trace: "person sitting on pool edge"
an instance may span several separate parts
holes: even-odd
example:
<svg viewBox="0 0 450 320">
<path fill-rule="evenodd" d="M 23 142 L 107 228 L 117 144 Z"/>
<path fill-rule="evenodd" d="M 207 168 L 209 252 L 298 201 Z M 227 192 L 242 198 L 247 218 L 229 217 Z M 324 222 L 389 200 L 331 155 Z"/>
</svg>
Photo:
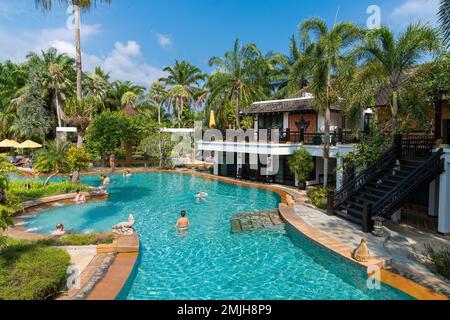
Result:
<svg viewBox="0 0 450 320">
<path fill-rule="evenodd" d="M 180 214 L 181 216 L 180 220 L 179 218 L 178 220 L 175 227 L 179 229 L 180 230 L 187 230 L 190 225 L 190 222 L 188 218 L 186 218 L 186 211 L 182 210 Z"/>
<path fill-rule="evenodd" d="M 75 198 L 75 202 L 78 204 L 83 204 L 87 202 L 85 195 L 81 192 L 82 191 L 78 189 L 76 192 L 77 194 Z"/>
</svg>

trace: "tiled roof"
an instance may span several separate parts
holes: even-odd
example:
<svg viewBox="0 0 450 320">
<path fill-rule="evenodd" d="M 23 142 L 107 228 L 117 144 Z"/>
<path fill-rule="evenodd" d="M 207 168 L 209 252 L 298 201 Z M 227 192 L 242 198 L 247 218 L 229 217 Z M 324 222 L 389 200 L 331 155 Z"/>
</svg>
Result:
<svg viewBox="0 0 450 320">
<path fill-rule="evenodd" d="M 310 111 L 314 111 L 313 104 L 313 98 L 309 97 L 305 97 L 303 98 L 297 98 L 280 100 L 276 100 L 260 102 L 256 102 L 247 108 L 243 113 L 244 115 L 248 115 L 270 113 L 293 112 Z M 331 110 L 336 111 L 340 111 L 340 106 L 337 104 L 331 107 Z"/>
</svg>

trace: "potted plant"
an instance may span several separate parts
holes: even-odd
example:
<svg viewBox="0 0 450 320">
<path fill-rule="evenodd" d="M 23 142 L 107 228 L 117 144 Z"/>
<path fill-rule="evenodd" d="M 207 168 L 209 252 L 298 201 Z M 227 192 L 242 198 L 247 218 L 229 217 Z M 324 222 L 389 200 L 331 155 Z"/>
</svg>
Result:
<svg viewBox="0 0 450 320">
<path fill-rule="evenodd" d="M 289 159 L 289 165 L 291 172 L 295 174 L 299 182 L 299 187 L 302 191 L 306 189 L 306 182 L 308 178 L 314 169 L 314 165 L 313 158 L 304 148 L 301 148 L 292 155 Z"/>
</svg>

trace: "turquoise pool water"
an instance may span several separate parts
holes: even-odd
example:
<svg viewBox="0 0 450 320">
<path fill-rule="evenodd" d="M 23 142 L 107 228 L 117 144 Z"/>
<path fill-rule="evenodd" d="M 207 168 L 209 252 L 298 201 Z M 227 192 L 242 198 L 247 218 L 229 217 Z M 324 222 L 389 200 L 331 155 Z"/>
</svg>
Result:
<svg viewBox="0 0 450 320">
<path fill-rule="evenodd" d="M 38 216 L 29 220 L 26 226 L 29 230 L 47 233 L 52 232 L 58 223 L 63 223 L 68 229 L 80 232 L 109 231 L 113 224 L 127 219 L 130 213 L 135 214 L 136 228 L 141 240 L 141 256 L 136 276 L 124 298 L 129 299 L 248 299 L 252 300 L 261 299 L 346 299 L 410 299 L 407 295 L 387 286 L 382 286 L 381 290 L 367 290 L 365 270 L 325 250 L 289 227 L 279 227 L 238 235 L 230 233 L 230 219 L 235 213 L 276 208 L 280 200 L 278 195 L 267 191 L 230 185 L 186 175 L 149 173 L 126 178 L 118 175 L 113 177 L 110 189 L 110 199 L 106 202 L 91 202 L 85 205 L 74 205 L 55 208 L 41 212 Z M 187 235 L 182 236 L 173 228 L 181 209 L 187 210 L 192 226 Z M 193 196 L 198 191 L 209 192 L 208 202 L 196 203 Z M 84 177 L 83 182 L 93 185 L 100 185 L 98 177 Z"/>
</svg>

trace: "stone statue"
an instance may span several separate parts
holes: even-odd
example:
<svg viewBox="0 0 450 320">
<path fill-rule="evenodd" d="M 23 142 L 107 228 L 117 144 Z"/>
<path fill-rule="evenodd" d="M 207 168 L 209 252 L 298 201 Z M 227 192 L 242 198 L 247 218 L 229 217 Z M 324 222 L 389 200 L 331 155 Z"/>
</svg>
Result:
<svg viewBox="0 0 450 320">
<path fill-rule="evenodd" d="M 130 214 L 127 222 L 122 222 L 113 226 L 113 232 L 120 235 L 131 235 L 135 233 L 135 229 L 133 228 L 135 221 L 134 216 L 131 214 Z"/>
<path fill-rule="evenodd" d="M 287 205 L 291 207 L 295 207 L 295 202 L 292 196 L 291 195 L 287 195 L 286 197 L 286 201 Z"/>
<path fill-rule="evenodd" d="M 370 256 L 369 249 L 367 243 L 368 242 L 364 239 L 362 239 L 360 245 L 355 250 L 353 253 L 353 257 L 356 261 L 361 262 L 367 262 L 370 260 Z"/>
</svg>

